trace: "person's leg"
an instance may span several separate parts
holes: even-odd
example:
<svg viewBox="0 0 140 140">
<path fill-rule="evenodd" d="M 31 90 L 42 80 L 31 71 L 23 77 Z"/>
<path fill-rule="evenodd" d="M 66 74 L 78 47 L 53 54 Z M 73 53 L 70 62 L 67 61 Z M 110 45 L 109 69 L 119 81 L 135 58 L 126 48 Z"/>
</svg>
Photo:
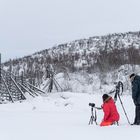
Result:
<svg viewBox="0 0 140 140">
<path fill-rule="evenodd" d="M 135 116 L 134 123 L 132 125 L 137 123 L 137 106 L 135 106 Z"/>
<path fill-rule="evenodd" d="M 134 123 L 131 125 L 140 125 L 140 105 L 137 105 L 135 108 L 135 116 Z"/>
<path fill-rule="evenodd" d="M 136 120 L 136 124 L 139 125 L 140 125 L 140 105 L 137 105 L 136 109 L 137 107 L 136 112 L 136 116 L 137 116 Z"/>
<path fill-rule="evenodd" d="M 108 122 L 104 121 L 102 122 L 101 122 L 100 126 L 107 126 L 112 125 L 112 122 Z"/>
</svg>

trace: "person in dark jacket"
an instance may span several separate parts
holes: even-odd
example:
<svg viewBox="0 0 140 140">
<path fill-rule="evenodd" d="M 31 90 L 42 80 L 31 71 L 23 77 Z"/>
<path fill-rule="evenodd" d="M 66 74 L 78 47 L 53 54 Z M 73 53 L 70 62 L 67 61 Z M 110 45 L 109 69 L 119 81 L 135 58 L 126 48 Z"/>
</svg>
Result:
<svg viewBox="0 0 140 140">
<path fill-rule="evenodd" d="M 133 73 L 133 75 L 132 73 L 129 77 L 132 84 L 132 98 L 135 105 L 135 117 L 133 125 L 140 125 L 140 76 L 137 75 Z"/>
<path fill-rule="evenodd" d="M 102 108 L 104 113 L 104 117 L 100 125 L 101 126 L 106 126 L 114 124 L 114 123 L 119 121 L 120 117 L 115 104 L 113 99 L 109 95 L 105 94 L 101 97 L 103 98 L 103 103 Z"/>
</svg>

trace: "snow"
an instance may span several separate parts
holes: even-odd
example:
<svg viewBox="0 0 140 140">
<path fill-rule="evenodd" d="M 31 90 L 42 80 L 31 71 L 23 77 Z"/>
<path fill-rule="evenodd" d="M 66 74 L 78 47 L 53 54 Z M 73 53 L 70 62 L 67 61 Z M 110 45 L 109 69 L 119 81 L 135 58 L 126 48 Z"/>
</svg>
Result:
<svg viewBox="0 0 140 140">
<path fill-rule="evenodd" d="M 39 97 L 25 101 L 21 103 L 1 104 L 0 107 L 0 123 L 1 121 L 0 128 L 1 140 L 84 140 L 88 139 L 103 140 L 109 139 L 120 140 L 124 139 L 131 140 L 135 138 L 136 140 L 139 139 L 139 126 L 130 126 L 128 123 L 121 106 L 121 105 L 118 99 L 116 104 L 121 117 L 119 124 L 119 126 L 113 125 L 115 126 L 101 127 L 94 124 L 92 125 L 88 125 L 89 120 L 91 115 L 91 109 L 88 102 L 95 103 L 99 107 L 102 103 L 101 94 L 89 94 L 79 93 L 61 92 L 59 93 L 53 93 L 46 97 Z M 123 95 L 121 97 L 128 116 L 131 122 L 133 122 L 134 116 L 134 105 L 130 95 Z M 103 117 L 103 113 L 101 110 L 97 110 L 97 117 L 98 115 L 97 121 L 99 125 Z"/>
</svg>

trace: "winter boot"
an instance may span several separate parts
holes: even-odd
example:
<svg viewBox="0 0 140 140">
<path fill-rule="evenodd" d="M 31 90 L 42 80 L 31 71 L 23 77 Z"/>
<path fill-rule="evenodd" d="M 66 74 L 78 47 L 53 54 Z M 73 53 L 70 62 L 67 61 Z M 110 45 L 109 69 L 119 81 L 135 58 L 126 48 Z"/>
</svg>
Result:
<svg viewBox="0 0 140 140">
<path fill-rule="evenodd" d="M 112 125 L 116 125 L 119 126 L 119 122 L 117 121 L 116 121 L 112 123 Z"/>
<path fill-rule="evenodd" d="M 137 105 L 135 109 L 135 119 L 133 124 L 130 125 L 140 125 L 140 105 Z"/>
</svg>

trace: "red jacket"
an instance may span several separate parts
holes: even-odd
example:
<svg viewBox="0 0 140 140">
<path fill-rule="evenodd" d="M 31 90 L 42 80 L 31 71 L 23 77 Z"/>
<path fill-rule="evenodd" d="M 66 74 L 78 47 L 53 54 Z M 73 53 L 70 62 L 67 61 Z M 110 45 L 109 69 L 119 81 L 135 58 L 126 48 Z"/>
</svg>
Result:
<svg viewBox="0 0 140 140">
<path fill-rule="evenodd" d="M 119 114 L 118 112 L 115 104 L 113 99 L 112 98 L 111 96 L 110 99 L 108 101 L 104 102 L 102 107 L 103 107 L 104 114 L 104 118 L 103 121 L 112 122 L 119 121 L 119 117 L 120 119 Z"/>
</svg>

